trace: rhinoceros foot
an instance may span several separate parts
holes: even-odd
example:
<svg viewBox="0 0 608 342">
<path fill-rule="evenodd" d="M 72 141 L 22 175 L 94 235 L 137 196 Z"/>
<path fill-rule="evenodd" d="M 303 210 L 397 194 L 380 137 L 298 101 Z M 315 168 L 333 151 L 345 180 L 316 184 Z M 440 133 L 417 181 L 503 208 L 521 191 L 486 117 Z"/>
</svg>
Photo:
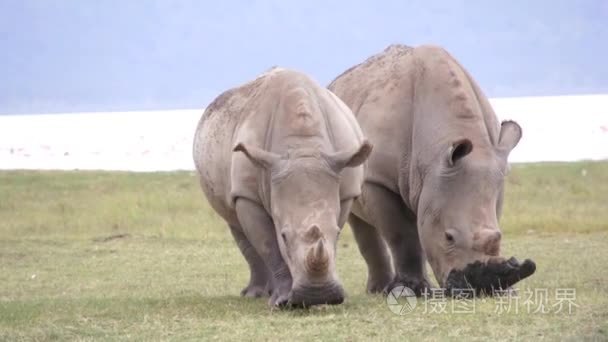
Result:
<svg viewBox="0 0 608 342">
<path fill-rule="evenodd" d="M 384 275 L 380 277 L 371 277 L 373 276 L 368 277 L 367 285 L 366 287 L 367 293 L 374 294 L 386 294 L 385 290 L 393 283 L 393 278 L 391 274 L 387 275 Z M 390 289 L 387 290 L 390 291 Z"/>
<path fill-rule="evenodd" d="M 532 275 L 536 269 L 536 265 L 532 260 L 527 259 L 521 264 L 516 258 L 512 257 L 508 260 L 492 261 L 485 263 L 478 261 L 468 265 L 463 270 L 452 270 L 449 275 L 446 282 L 446 289 L 449 295 L 460 295 L 473 289 L 476 295 L 483 295 L 492 296 L 503 292 L 518 282 Z"/>
<path fill-rule="evenodd" d="M 248 285 L 247 287 L 243 288 L 243 289 L 240 294 L 244 297 L 255 298 L 266 297 L 270 295 L 271 293 L 270 289 L 266 286 L 256 285 Z"/>
<path fill-rule="evenodd" d="M 394 287 L 400 286 L 404 286 L 410 288 L 414 293 L 417 297 L 421 297 L 426 293 L 430 292 L 431 287 L 428 281 L 424 278 L 413 277 L 409 276 L 401 275 L 402 276 L 397 276 L 383 289 L 383 293 L 385 296 L 389 294 Z"/>
<path fill-rule="evenodd" d="M 280 308 L 284 308 L 288 307 L 290 295 L 289 294 L 289 290 L 285 291 L 274 290 L 269 300 L 268 304 L 272 307 Z"/>
</svg>

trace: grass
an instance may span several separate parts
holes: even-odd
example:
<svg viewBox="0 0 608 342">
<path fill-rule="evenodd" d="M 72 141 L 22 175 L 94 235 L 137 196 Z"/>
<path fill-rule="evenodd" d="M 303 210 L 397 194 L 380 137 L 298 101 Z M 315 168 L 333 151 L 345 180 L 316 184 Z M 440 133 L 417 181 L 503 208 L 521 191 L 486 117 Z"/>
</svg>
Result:
<svg viewBox="0 0 608 342">
<path fill-rule="evenodd" d="M 248 270 L 225 225 L 206 203 L 193 173 L 50 172 L 0 171 L 0 340 L 244 340 L 327 340 L 463 340 L 608 340 L 608 279 L 604 273 L 608 260 L 608 162 L 514 165 L 508 180 L 502 224 L 505 254 L 532 258 L 538 265 L 537 273 L 519 284 L 519 303 L 506 313 L 497 312 L 501 299 L 476 299 L 474 314 L 450 313 L 452 305 L 467 304 L 459 301 L 445 301 L 448 313 L 428 313 L 425 308 L 435 307 L 437 302 L 419 300 L 414 311 L 401 315 L 391 313 L 384 297 L 365 294 L 366 269 L 350 231 L 346 230 L 339 243 L 338 271 L 349 296 L 344 305 L 287 311 L 269 310 L 264 299 L 247 299 L 237 296 L 248 278 Z M 558 303 L 555 297 L 560 288 L 572 288 L 577 291 L 573 313 L 529 313 L 524 303 L 526 289 L 548 289 L 548 307 Z"/>
</svg>

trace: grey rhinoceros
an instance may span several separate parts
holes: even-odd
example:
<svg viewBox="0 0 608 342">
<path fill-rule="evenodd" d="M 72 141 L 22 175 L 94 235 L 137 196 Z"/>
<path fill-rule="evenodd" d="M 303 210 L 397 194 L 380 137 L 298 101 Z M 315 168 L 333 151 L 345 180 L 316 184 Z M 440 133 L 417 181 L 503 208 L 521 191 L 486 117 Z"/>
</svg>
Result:
<svg viewBox="0 0 608 342">
<path fill-rule="evenodd" d="M 238 246 L 250 267 L 250 281 L 240 294 L 251 297 L 270 295 L 269 304 L 275 306 L 307 306 L 325 303 L 336 304 L 343 302 L 344 292 L 336 272 L 335 261 L 337 240 L 341 229 L 346 221 L 354 199 L 360 195 L 363 178 L 362 164 L 370 154 L 372 147 L 365 139 L 350 109 L 331 92 L 301 73 L 286 69 L 274 68 L 252 81 L 223 93 L 210 104 L 200 119 L 194 138 L 193 155 L 203 191 L 212 207 L 227 223 Z"/>
<path fill-rule="evenodd" d="M 501 237 L 499 221 L 503 199 L 503 187 L 508 168 L 507 156 L 521 139 L 521 127 L 513 121 L 499 122 L 489 102 L 467 71 L 444 48 L 432 46 L 409 47 L 401 45 L 391 45 L 386 50 L 343 72 L 328 87 L 351 108 L 366 136 L 374 146 L 374 151 L 367 162 L 362 194 L 353 205 L 353 214 L 348 218 L 361 252 L 368 266 L 368 292 L 386 292 L 398 284 L 408 286 L 419 295 L 429 286 L 425 265 L 427 258 L 440 286 L 448 290 L 465 289 L 469 292 L 492 294 L 492 289 L 505 289 L 533 273 L 536 267 L 533 261 L 518 262 L 515 258 L 505 259 L 499 256 Z"/>
</svg>

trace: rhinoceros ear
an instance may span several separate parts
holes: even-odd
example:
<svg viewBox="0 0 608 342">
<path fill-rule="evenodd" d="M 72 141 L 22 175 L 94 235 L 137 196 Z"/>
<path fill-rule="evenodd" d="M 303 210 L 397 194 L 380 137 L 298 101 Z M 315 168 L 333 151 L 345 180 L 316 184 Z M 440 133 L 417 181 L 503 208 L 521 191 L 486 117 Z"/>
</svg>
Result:
<svg viewBox="0 0 608 342">
<path fill-rule="evenodd" d="M 266 151 L 256 147 L 252 146 L 247 146 L 243 143 L 239 143 L 233 148 L 233 152 L 243 152 L 251 162 L 253 162 L 256 166 L 269 169 L 274 165 L 280 160 L 280 156 L 274 153 Z"/>
<path fill-rule="evenodd" d="M 513 148 L 517 145 L 520 140 L 522 136 L 522 130 L 520 126 L 514 121 L 503 121 L 501 124 L 501 128 L 499 137 L 498 146 L 499 150 L 507 154 L 508 155 Z"/>
<path fill-rule="evenodd" d="M 347 167 L 355 167 L 360 165 L 364 163 L 371 153 L 373 147 L 371 143 L 366 139 L 364 139 L 362 145 L 355 150 L 347 151 L 342 151 L 331 154 L 324 155 L 328 162 L 334 171 L 339 172 L 343 169 Z"/>
<path fill-rule="evenodd" d="M 473 150 L 473 144 L 469 139 L 465 138 L 455 141 L 452 145 L 448 150 L 447 162 L 449 166 L 454 166 L 459 160 L 463 158 L 467 155 Z"/>
</svg>

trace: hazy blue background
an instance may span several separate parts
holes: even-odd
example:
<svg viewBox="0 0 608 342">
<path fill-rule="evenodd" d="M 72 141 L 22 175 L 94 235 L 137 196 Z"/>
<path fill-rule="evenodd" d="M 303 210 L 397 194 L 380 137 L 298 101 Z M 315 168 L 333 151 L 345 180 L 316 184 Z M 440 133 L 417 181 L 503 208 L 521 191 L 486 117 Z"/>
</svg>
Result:
<svg viewBox="0 0 608 342">
<path fill-rule="evenodd" d="M 246 81 L 273 65 L 280 65 L 305 71 L 325 85 L 345 69 L 396 42 L 414 45 L 429 43 L 443 45 L 468 68 L 490 97 L 595 93 L 608 93 L 608 1 L 558 1 L 554 0 L 486 1 L 425 0 L 421 1 L 297 1 L 263 0 L 256 1 L 100 0 L 0 0 L 0 113 L 25 113 L 190 108 L 202 108 L 223 90 Z"/>
</svg>

